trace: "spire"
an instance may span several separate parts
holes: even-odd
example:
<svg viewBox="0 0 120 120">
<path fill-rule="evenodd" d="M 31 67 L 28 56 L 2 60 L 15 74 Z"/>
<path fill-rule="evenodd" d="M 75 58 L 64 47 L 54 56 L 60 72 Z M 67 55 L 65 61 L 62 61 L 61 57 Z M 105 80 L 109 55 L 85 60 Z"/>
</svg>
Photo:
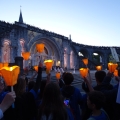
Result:
<svg viewBox="0 0 120 120">
<path fill-rule="evenodd" d="M 20 8 L 20 12 L 19 21 L 21 23 L 23 23 L 23 19 L 21 10 Z M 21 6 L 20 5 L 20 7 L 21 7 Z"/>
</svg>

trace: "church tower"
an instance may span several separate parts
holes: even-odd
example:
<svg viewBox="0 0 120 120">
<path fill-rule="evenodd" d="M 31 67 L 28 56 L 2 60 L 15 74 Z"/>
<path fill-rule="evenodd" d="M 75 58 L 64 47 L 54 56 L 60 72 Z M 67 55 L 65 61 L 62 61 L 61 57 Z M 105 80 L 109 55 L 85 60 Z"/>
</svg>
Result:
<svg viewBox="0 0 120 120">
<path fill-rule="evenodd" d="M 23 19 L 21 9 L 20 10 L 20 14 L 19 19 L 19 23 L 23 23 Z"/>
</svg>

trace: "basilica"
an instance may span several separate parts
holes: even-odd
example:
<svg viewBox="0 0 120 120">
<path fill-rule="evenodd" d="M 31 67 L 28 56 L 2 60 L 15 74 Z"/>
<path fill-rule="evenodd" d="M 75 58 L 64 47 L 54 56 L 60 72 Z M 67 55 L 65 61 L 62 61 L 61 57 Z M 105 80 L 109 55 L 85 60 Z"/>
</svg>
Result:
<svg viewBox="0 0 120 120">
<path fill-rule="evenodd" d="M 71 36 L 68 37 L 52 32 L 24 23 L 23 18 L 21 10 L 20 13 L 19 20 L 14 22 L 13 24 L 4 21 L 0 21 L 0 61 L 4 63 L 6 62 L 9 63 L 14 63 L 16 57 L 22 57 L 22 52 L 24 52 L 29 51 L 31 55 L 30 56 L 29 60 L 27 61 L 26 65 L 31 66 L 37 65 L 39 61 L 39 57 L 41 56 L 43 61 L 46 59 L 53 59 L 54 61 L 54 66 L 60 66 L 65 69 L 78 69 L 84 65 L 82 61 L 82 57 L 85 57 L 89 59 L 89 63 L 88 65 L 90 69 L 94 69 L 96 64 L 101 64 L 105 70 L 106 67 L 107 69 L 107 64 L 111 55 L 110 47 L 106 46 L 95 46 L 82 44 L 74 42 L 71 40 Z M 36 44 L 37 44 L 42 42 L 45 46 L 43 53 L 39 54 L 36 49 Z M 111 46 L 116 49 L 117 52 L 120 56 L 120 47 Z M 82 42 L 82 39 L 78 41 Z"/>
</svg>

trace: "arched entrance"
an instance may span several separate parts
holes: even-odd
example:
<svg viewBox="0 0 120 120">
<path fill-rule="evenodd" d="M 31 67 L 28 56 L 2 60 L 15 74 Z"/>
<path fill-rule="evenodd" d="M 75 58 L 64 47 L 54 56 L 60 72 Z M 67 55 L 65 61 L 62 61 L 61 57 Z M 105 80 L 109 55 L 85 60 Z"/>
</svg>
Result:
<svg viewBox="0 0 120 120">
<path fill-rule="evenodd" d="M 53 59 L 54 61 L 54 66 L 57 66 L 59 64 L 60 65 L 61 58 L 60 55 L 61 54 L 59 49 L 57 45 L 56 46 L 55 42 L 53 42 L 49 39 L 45 38 L 41 38 L 37 40 L 30 46 L 30 50 L 29 50 L 31 54 L 31 58 L 32 66 L 37 65 L 35 64 L 39 64 L 38 63 L 41 58 L 43 62 L 45 59 Z M 38 43 L 43 43 L 45 45 L 45 49 L 44 49 L 43 53 L 38 53 L 36 49 L 36 44 L 40 44 Z"/>
</svg>

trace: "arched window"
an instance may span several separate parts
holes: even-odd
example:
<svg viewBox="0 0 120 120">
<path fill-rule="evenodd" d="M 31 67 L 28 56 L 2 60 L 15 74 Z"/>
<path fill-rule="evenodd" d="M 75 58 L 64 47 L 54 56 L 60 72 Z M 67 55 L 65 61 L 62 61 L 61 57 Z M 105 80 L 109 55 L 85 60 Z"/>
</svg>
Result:
<svg viewBox="0 0 120 120">
<path fill-rule="evenodd" d="M 2 62 L 7 63 L 5 62 L 9 63 L 10 61 L 10 41 L 8 40 L 4 40 L 3 44 L 2 53 Z"/>
</svg>

